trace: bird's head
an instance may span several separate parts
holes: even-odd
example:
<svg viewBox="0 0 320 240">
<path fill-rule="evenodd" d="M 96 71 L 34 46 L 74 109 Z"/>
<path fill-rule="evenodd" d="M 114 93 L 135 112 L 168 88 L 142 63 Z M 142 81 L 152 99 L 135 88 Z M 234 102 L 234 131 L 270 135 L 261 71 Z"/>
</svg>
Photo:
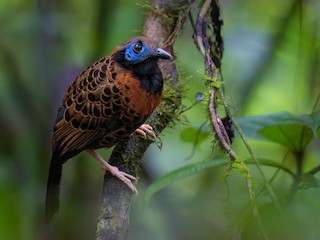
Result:
<svg viewBox="0 0 320 240">
<path fill-rule="evenodd" d="M 125 67 L 130 68 L 138 68 L 138 69 L 151 67 L 156 64 L 158 59 L 173 59 L 172 55 L 166 51 L 158 47 L 158 43 L 154 40 L 150 38 L 143 37 L 135 37 L 130 39 L 118 47 L 116 49 L 113 54 L 113 59 L 117 62 L 122 63 Z"/>
<path fill-rule="evenodd" d="M 172 55 L 164 50 L 160 48 L 158 48 L 155 42 L 150 39 L 142 38 L 138 38 L 128 45 L 126 46 L 125 51 L 125 59 L 132 64 L 136 64 L 141 63 L 146 60 L 149 59 L 153 59 L 155 60 L 160 58 L 165 59 L 172 59 Z"/>
</svg>

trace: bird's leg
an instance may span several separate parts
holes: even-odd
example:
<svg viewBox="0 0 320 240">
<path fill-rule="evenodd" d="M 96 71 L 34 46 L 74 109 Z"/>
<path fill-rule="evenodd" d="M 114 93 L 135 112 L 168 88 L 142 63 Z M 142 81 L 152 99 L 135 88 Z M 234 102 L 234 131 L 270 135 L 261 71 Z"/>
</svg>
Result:
<svg viewBox="0 0 320 240">
<path fill-rule="evenodd" d="M 148 124 L 142 124 L 140 127 L 135 130 L 136 133 L 146 138 L 147 137 L 149 136 L 154 142 L 156 142 L 157 145 L 161 150 L 162 146 L 162 142 L 160 138 L 156 136 L 156 135 L 153 130 L 152 126 L 151 126 Z"/>
<path fill-rule="evenodd" d="M 129 174 L 119 170 L 117 167 L 111 165 L 104 160 L 96 151 L 91 149 L 87 149 L 87 153 L 88 152 L 103 165 L 103 169 L 110 172 L 111 174 L 123 182 L 129 187 L 132 192 L 137 193 L 138 193 L 137 189 L 136 188 L 131 181 L 131 180 L 135 180 L 137 179 L 133 176 Z"/>
</svg>

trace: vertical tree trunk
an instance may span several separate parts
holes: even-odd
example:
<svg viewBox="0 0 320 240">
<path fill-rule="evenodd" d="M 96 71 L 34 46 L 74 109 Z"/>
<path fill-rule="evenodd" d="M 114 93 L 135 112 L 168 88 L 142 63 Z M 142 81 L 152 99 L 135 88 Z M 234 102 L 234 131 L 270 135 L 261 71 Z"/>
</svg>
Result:
<svg viewBox="0 0 320 240">
<path fill-rule="evenodd" d="M 97 226 L 96 239 L 101 240 L 123 240 L 127 238 L 129 229 L 130 203 L 132 195 L 131 191 L 121 182 L 106 172 L 104 180 L 101 203 Z M 173 43 L 183 23 L 183 15 L 187 16 L 186 11 L 189 11 L 189 6 L 192 1 L 155 0 L 152 2 L 153 8 L 149 13 L 145 21 L 144 32 L 145 36 L 154 38 L 159 40 L 160 46 L 173 53 Z M 171 90 L 171 95 L 164 98 L 158 108 L 148 121 L 153 127 L 158 135 L 172 119 L 180 103 L 181 95 L 181 91 L 174 85 L 178 83 L 178 77 L 175 64 L 160 61 L 159 63 L 165 82 L 164 92 L 168 86 Z M 146 150 L 151 143 L 149 140 L 145 140 L 134 135 L 127 141 L 116 146 L 110 158 L 110 163 L 117 166 L 123 171 L 136 175 L 138 171 L 140 162 L 143 155 Z"/>
</svg>

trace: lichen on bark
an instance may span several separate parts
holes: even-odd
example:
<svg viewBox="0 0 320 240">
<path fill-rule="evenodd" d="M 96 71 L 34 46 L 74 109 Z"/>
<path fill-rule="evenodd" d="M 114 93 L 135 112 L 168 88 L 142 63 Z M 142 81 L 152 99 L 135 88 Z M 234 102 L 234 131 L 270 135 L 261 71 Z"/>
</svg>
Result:
<svg viewBox="0 0 320 240">
<path fill-rule="evenodd" d="M 127 239 L 129 228 L 130 205 L 132 193 L 127 186 L 112 176 L 107 172 L 104 178 L 101 201 L 96 233 L 96 239 L 101 240 L 122 240 Z M 144 25 L 144 36 L 155 38 L 159 41 L 159 45 L 169 52 L 173 53 L 173 44 L 178 32 L 176 28 L 177 22 L 181 24 L 181 9 L 187 9 L 192 1 L 184 1 L 154 0 L 151 5 L 158 11 L 150 10 Z M 157 109 L 146 123 L 150 123 L 158 135 L 168 124 L 172 120 L 176 117 L 177 111 L 180 107 L 181 97 L 181 90 L 178 86 L 179 79 L 175 63 L 159 60 L 159 66 L 163 75 L 166 87 L 165 90 L 170 89 L 169 95 L 165 93 L 162 101 Z M 116 166 L 121 170 L 137 176 L 143 154 L 152 142 L 137 136 L 133 135 L 126 141 L 118 144 L 115 147 L 109 161 L 111 164 Z M 169 38 L 170 42 L 166 42 Z"/>
</svg>

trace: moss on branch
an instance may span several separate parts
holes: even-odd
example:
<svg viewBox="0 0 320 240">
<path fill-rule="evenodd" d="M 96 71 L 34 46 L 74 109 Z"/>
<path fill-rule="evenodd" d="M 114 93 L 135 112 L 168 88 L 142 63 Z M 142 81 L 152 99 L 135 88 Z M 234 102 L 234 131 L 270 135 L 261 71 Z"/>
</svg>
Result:
<svg viewBox="0 0 320 240">
<path fill-rule="evenodd" d="M 127 186 L 112 176 L 107 172 L 105 175 L 102 193 L 102 197 L 96 232 L 96 239 L 103 240 L 109 239 L 116 240 L 123 240 L 127 238 L 129 229 L 130 201 L 131 203 L 132 193 Z M 181 101 L 181 89 L 179 83 L 179 79 L 175 63 L 173 62 L 169 63 L 160 60 L 159 65 L 165 80 L 163 99 L 160 105 L 147 122 L 152 125 L 157 135 L 168 125 L 168 123 L 177 117 L 177 110 L 179 110 Z M 191 1 L 180 1 L 177 9 L 170 5 L 174 1 L 164 1 L 154 0 L 152 5 L 162 13 L 160 14 L 150 10 L 145 22 L 144 31 L 145 36 L 154 38 L 160 40 L 160 46 L 164 47 L 163 44 L 168 38 L 173 36 L 173 32 L 177 32 L 175 24 L 179 17 L 179 11 L 182 6 L 187 6 Z M 109 161 L 113 165 L 117 166 L 121 170 L 137 176 L 140 167 L 142 156 L 152 141 L 139 137 L 134 134 L 128 140 L 117 145 L 115 147 Z M 166 51 L 173 52 L 173 44 L 175 39 L 165 46 Z"/>
</svg>

